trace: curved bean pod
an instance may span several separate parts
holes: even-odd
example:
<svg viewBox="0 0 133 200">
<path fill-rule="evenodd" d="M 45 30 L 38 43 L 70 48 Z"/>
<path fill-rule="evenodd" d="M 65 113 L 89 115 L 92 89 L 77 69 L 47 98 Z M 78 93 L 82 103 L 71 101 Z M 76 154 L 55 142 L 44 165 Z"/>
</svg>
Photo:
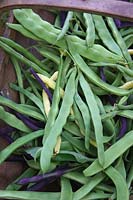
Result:
<svg viewBox="0 0 133 200">
<path fill-rule="evenodd" d="M 90 60 L 97 62 L 102 62 L 113 63 L 117 63 L 121 62 L 124 63 L 124 60 L 122 56 L 118 55 L 115 54 L 111 52 L 102 46 L 98 44 L 94 44 L 91 48 L 88 48 L 85 43 L 86 43 L 85 40 L 78 38 L 80 37 L 70 35 L 68 36 L 66 36 L 66 38 L 68 45 L 70 51 L 70 45 L 73 46 L 74 49 L 76 49 L 76 52 L 80 54 L 82 56 L 89 59 Z"/>
<path fill-rule="evenodd" d="M 118 96 L 123 96 L 131 94 L 133 91 L 131 90 L 126 90 L 119 88 L 113 86 L 102 81 L 89 67 L 85 62 L 80 55 L 76 54 L 75 53 L 73 49 L 72 51 L 72 46 L 70 50 L 73 57 L 74 61 L 80 69 L 86 76 L 91 82 L 103 89 L 109 92 L 110 93 L 114 94 Z"/>
<path fill-rule="evenodd" d="M 112 18 L 108 17 L 106 17 L 107 21 L 108 24 L 117 43 L 121 49 L 121 50 L 123 54 L 123 55 L 127 61 L 129 66 L 132 68 L 133 68 L 132 60 L 130 54 L 129 54 L 125 43 L 115 24 Z"/>
<path fill-rule="evenodd" d="M 83 171 L 85 176 L 91 176 L 99 172 L 108 167 L 121 155 L 129 148 L 133 145 L 133 131 L 128 132 L 124 137 L 123 137 L 114 144 L 109 148 L 106 150 L 104 154 L 105 154 L 105 163 L 103 167 L 101 167 L 101 165 L 99 163 L 98 159 L 97 159 L 87 168 Z"/>
<path fill-rule="evenodd" d="M 115 184 L 116 188 L 117 196 L 117 200 L 123 200 L 121 199 L 125 200 L 129 200 L 129 193 L 127 185 L 125 180 L 121 174 L 114 168 L 111 166 L 105 170 L 105 172 L 113 182 Z"/>
<path fill-rule="evenodd" d="M 73 103 L 73 99 L 75 92 L 75 81 L 76 71 L 73 71 L 73 72 L 70 77 L 67 84 L 65 91 L 65 93 L 60 110 L 60 111 L 52 128 L 46 139 L 43 144 L 43 147 L 41 152 L 40 163 L 42 171 L 45 172 L 49 169 L 50 164 L 50 160 L 51 160 L 53 154 L 53 150 L 56 144 L 57 138 L 61 133 L 62 129 L 66 122 L 68 116 L 70 112 L 71 107 Z M 50 143 L 52 145 L 49 145 L 49 141 Z"/>
<path fill-rule="evenodd" d="M 66 18 L 63 26 L 62 29 L 57 38 L 57 41 L 63 38 L 64 36 L 67 32 L 69 28 L 70 21 L 73 17 L 73 12 L 71 11 L 69 11 Z"/>
<path fill-rule="evenodd" d="M 113 52 L 117 54 L 122 56 L 122 53 L 120 48 L 114 40 L 106 26 L 106 25 L 102 17 L 103 16 L 95 15 L 93 13 L 92 17 L 93 15 L 93 18 L 95 25 L 97 31 L 100 38 L 106 47 Z"/>
<path fill-rule="evenodd" d="M 0 104 L 8 107 L 14 109 L 12 110 L 16 110 L 16 111 L 25 115 L 27 115 L 36 119 L 41 120 L 39 121 L 43 121 L 45 120 L 44 116 L 40 114 L 40 113 L 30 109 L 31 108 L 22 104 L 18 104 L 2 96 L 0 96 Z"/>
<path fill-rule="evenodd" d="M 100 115 L 99 109 L 96 102 L 93 92 L 92 92 L 90 87 L 86 80 L 85 79 L 81 73 L 80 75 L 80 80 L 79 78 L 80 84 L 80 85 L 84 94 L 87 104 L 89 108 L 90 113 L 93 123 L 95 134 L 97 146 L 98 158 L 99 162 L 103 167 L 104 163 L 104 153 L 103 136 L 103 128 Z"/>
<path fill-rule="evenodd" d="M 0 152 L 0 163 L 1 163 L 7 159 L 16 149 L 33 140 L 37 138 L 42 136 L 43 134 L 43 130 L 38 130 L 40 131 L 36 131 L 28 134 L 19 138 L 9 145 L 4 149 Z"/>
<path fill-rule="evenodd" d="M 28 133 L 32 130 L 30 129 L 20 120 L 14 115 L 5 111 L 3 107 L 0 106 L 0 119 L 7 123 L 9 125 L 17 129 L 22 131 L 23 132 L 24 132 Z"/>
<path fill-rule="evenodd" d="M 88 47 L 92 47 L 95 41 L 95 29 L 92 17 L 92 15 L 87 13 L 83 13 L 83 16 L 85 20 L 86 28 L 87 26 L 86 33 L 86 42 Z"/>
<path fill-rule="evenodd" d="M 7 23 L 7 26 L 10 28 L 19 32 L 26 37 L 30 38 L 36 41 L 40 41 L 40 39 L 32 33 L 26 29 L 20 24 L 15 24 Z"/>
</svg>

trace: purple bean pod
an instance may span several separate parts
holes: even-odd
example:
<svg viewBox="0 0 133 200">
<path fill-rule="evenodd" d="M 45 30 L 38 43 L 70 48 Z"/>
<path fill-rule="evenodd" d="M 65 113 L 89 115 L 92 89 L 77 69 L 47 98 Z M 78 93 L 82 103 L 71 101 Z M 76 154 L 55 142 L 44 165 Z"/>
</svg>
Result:
<svg viewBox="0 0 133 200">
<path fill-rule="evenodd" d="M 23 121 L 25 125 L 26 125 L 31 129 L 35 131 L 39 130 L 41 128 L 37 126 L 32 122 L 31 122 L 29 118 L 21 114 L 16 112 L 16 116 L 22 121 Z"/>
<path fill-rule="evenodd" d="M 118 139 L 122 138 L 125 134 L 127 130 L 127 119 L 124 117 L 120 117 L 121 127 L 118 135 Z"/>
<path fill-rule="evenodd" d="M 46 86 L 45 84 L 40 78 L 35 71 L 31 68 L 30 67 L 30 71 L 35 78 L 41 86 L 42 88 L 47 94 L 49 98 L 50 102 L 52 102 L 52 95 L 50 91 Z"/>
</svg>

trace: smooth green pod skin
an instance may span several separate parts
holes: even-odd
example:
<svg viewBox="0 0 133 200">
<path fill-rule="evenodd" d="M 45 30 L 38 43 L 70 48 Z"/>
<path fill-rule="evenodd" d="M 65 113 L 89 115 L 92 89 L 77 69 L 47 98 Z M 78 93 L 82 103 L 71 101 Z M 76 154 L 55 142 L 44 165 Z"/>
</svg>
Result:
<svg viewBox="0 0 133 200">
<path fill-rule="evenodd" d="M 60 30 L 55 28 L 54 26 L 47 22 L 41 19 L 41 17 L 35 13 L 30 9 L 17 9 L 13 11 L 15 18 L 28 30 L 30 31 L 35 35 L 42 40 L 44 40 L 52 44 L 57 43 L 55 44 L 65 49 L 66 45 L 65 41 L 63 40 L 56 41 L 57 39 L 57 37 L 60 32 Z"/>
<path fill-rule="evenodd" d="M 75 121 L 79 128 L 81 133 L 84 135 L 85 129 L 84 122 L 80 111 L 78 107 L 75 102 L 75 100 L 73 104 L 73 109 Z"/>
<path fill-rule="evenodd" d="M 76 52 L 80 54 L 82 56 L 89 59 L 90 60 L 97 62 L 102 62 L 113 63 L 117 63 L 121 62 L 124 63 L 124 60 L 122 56 L 118 55 L 115 54 L 109 51 L 105 48 L 102 46 L 98 44 L 95 44 L 90 48 L 87 47 L 86 44 L 85 40 L 83 40 L 76 36 L 68 35 L 70 36 L 66 36 L 67 44 L 68 42 L 68 48 L 71 44 L 72 47 L 73 45 L 73 49 L 76 49 Z M 69 44 L 70 42 L 70 45 Z"/>
<path fill-rule="evenodd" d="M 56 83 L 56 84 L 53 96 L 52 103 L 48 116 L 48 119 L 45 127 L 43 141 L 42 141 L 44 145 L 46 139 L 48 136 L 50 132 L 52 127 L 54 124 L 59 111 L 59 104 L 61 96 L 60 95 L 60 86 L 63 66 L 63 59 L 61 55 L 60 62 L 58 76 Z"/>
<path fill-rule="evenodd" d="M 133 30 L 132 27 L 127 28 L 129 29 L 126 28 L 120 29 L 120 33 L 122 37 L 130 34 L 133 34 Z"/>
<path fill-rule="evenodd" d="M 113 124 L 111 120 L 109 119 L 108 119 L 104 122 L 103 123 L 103 127 L 105 131 L 106 132 L 110 133 L 108 134 L 111 135 L 112 138 L 115 132 L 115 129 Z M 102 102 L 98 96 L 95 96 L 95 98 L 97 102 L 98 108 L 99 106 L 100 114 L 106 114 L 106 112 L 102 103 Z"/>
<path fill-rule="evenodd" d="M 40 39 L 32 33 L 26 29 L 21 25 L 20 24 L 16 24 L 6 23 L 8 27 L 19 32 L 26 37 L 30 38 L 36 41 L 40 41 Z"/>
<path fill-rule="evenodd" d="M 0 119 L 2 120 L 12 127 L 13 127 L 23 132 L 28 133 L 32 130 L 30 129 L 20 120 L 14 115 L 5 111 L 3 107 L 0 106 Z"/>
<path fill-rule="evenodd" d="M 70 24 L 70 20 L 72 20 L 73 16 L 73 12 L 71 11 L 69 11 L 66 18 L 63 26 L 60 33 L 59 34 L 57 38 L 57 41 L 63 38 L 64 36 L 67 32 L 69 28 Z"/>
<path fill-rule="evenodd" d="M 94 45 L 95 39 L 95 29 L 92 17 L 92 15 L 87 13 L 83 13 L 83 16 L 85 20 L 86 28 L 87 26 L 86 33 L 86 42 L 88 47 L 92 47 Z"/>
<path fill-rule="evenodd" d="M 133 68 L 132 59 L 129 53 L 128 53 L 126 45 L 123 39 L 116 26 L 112 18 L 108 17 L 106 17 L 108 25 L 109 26 L 116 41 L 119 46 L 120 47 L 123 54 L 123 55 L 127 61 L 129 66 L 132 68 Z"/>
<path fill-rule="evenodd" d="M 88 83 L 85 79 L 81 73 L 80 75 L 80 80 L 79 78 L 80 85 L 84 94 L 87 104 L 89 108 L 90 113 L 93 123 L 94 129 L 96 140 L 97 146 L 97 150 L 99 163 L 103 166 L 104 164 L 104 153 L 103 136 L 103 128 L 100 115 L 99 109 L 96 102 L 94 95 Z"/>
<path fill-rule="evenodd" d="M 133 111 L 131 110 L 122 110 L 118 111 L 114 111 L 101 115 L 101 117 L 102 121 L 106 121 L 107 119 L 115 117 L 116 115 L 125 117 L 131 119 L 133 119 Z"/>
<path fill-rule="evenodd" d="M 74 149 L 72 145 L 67 141 L 62 141 L 60 148 L 60 150 L 65 151 L 63 150 L 73 151 Z"/>
<path fill-rule="evenodd" d="M 86 149 L 83 141 L 76 139 L 78 138 L 72 137 L 70 133 L 66 131 L 65 130 L 62 134 L 63 137 L 72 144 L 72 146 L 77 148 L 78 150 L 82 152 L 86 152 L 87 154 L 87 150 Z"/>
<path fill-rule="evenodd" d="M 11 57 L 11 59 L 15 69 L 17 79 L 19 87 L 23 88 L 23 81 L 22 76 L 21 69 L 17 60 L 15 59 L 17 58 Z M 25 99 L 23 94 L 21 93 L 19 93 L 20 99 L 20 101 L 23 105 L 25 103 Z"/>
<path fill-rule="evenodd" d="M 45 121 L 45 119 L 43 115 L 38 112 L 34 111 L 34 110 L 27 106 L 22 104 L 18 104 L 2 96 L 0 96 L 0 103 L 1 105 L 6 106 L 15 110 L 16 111 L 25 115 L 27 115 L 34 118 L 39 120 L 41 121 Z"/>
<path fill-rule="evenodd" d="M 73 194 L 71 185 L 70 180 L 64 177 L 61 177 L 61 195 L 60 200 L 69 200 L 67 199 L 72 200 L 73 198 Z"/>
<path fill-rule="evenodd" d="M 92 200 L 101 199 L 99 200 L 106 199 L 110 199 L 111 195 L 111 194 L 102 193 L 101 191 L 96 191 L 98 192 L 89 192 L 91 193 L 87 195 L 83 198 L 81 199 L 84 200 L 89 200 L 87 199 Z"/>
<path fill-rule="evenodd" d="M 67 122 L 64 127 L 64 129 L 71 133 L 73 135 L 81 137 L 82 135 L 78 126 L 73 122 Z"/>
<path fill-rule="evenodd" d="M 95 159 L 91 158 L 89 158 L 82 154 L 78 152 L 73 151 L 69 151 L 65 150 L 67 151 L 60 151 L 60 152 L 57 156 L 57 157 L 61 155 L 62 155 L 62 158 L 66 155 L 71 157 L 71 155 L 73 159 L 73 156 L 78 163 L 83 163 L 81 164 L 91 162 Z"/>
<path fill-rule="evenodd" d="M 70 110 L 73 103 L 73 100 L 75 92 L 75 82 L 76 70 L 74 70 L 70 76 L 70 77 L 67 83 L 64 96 L 60 110 L 55 122 L 49 134 L 43 144 L 43 147 L 41 152 L 40 163 L 41 168 L 43 172 L 47 172 L 49 168 L 51 159 L 53 154 L 53 150 L 56 144 L 57 138 L 60 135 L 65 124 L 68 116 L 69 116 Z"/>
<path fill-rule="evenodd" d="M 89 111 L 87 106 L 83 101 L 77 92 L 75 96 L 75 101 L 82 115 L 84 123 L 85 131 L 85 145 L 86 149 L 89 149 L 90 137 L 90 120 L 91 120 Z"/>
<path fill-rule="evenodd" d="M 80 69 L 86 76 L 90 81 L 99 87 L 109 92 L 110 93 L 114 94 L 118 96 L 124 96 L 128 95 L 132 93 L 132 90 L 126 90 L 112 86 L 112 85 L 106 83 L 99 78 L 96 73 L 93 72 L 85 62 L 80 55 L 74 53 L 74 52 L 71 47 L 71 49 L 70 50 L 73 57 L 74 62 L 75 62 Z"/>
<path fill-rule="evenodd" d="M 83 198 L 85 196 L 90 192 L 91 192 L 91 190 L 99 184 L 105 177 L 105 175 L 100 173 L 100 174 L 95 175 L 94 177 L 90 178 L 88 182 L 75 192 L 73 196 L 73 200 L 79 200 Z"/>
<path fill-rule="evenodd" d="M 133 165 L 131 165 L 127 178 L 127 185 L 129 189 L 133 180 Z"/>
<path fill-rule="evenodd" d="M 23 191 L 12 191 L 4 190 L 0 190 L 0 197 L 6 199 L 10 199 L 25 200 L 35 200 L 50 199 L 59 200 L 60 196 L 60 193 L 58 192 L 33 192 L 29 191 L 31 192 Z"/>
<path fill-rule="evenodd" d="M 84 184 L 88 183 L 88 178 L 84 176 L 82 172 L 74 171 L 70 172 L 69 172 L 63 175 L 63 177 L 70 178 L 68 179 L 73 180 L 83 185 L 86 185 Z M 107 186 L 107 184 L 101 183 L 97 185 L 96 188 L 97 189 L 111 193 L 114 192 L 114 188 L 110 186 Z"/>
<path fill-rule="evenodd" d="M 85 41 L 75 36 L 65 36 L 65 40 L 61 39 L 63 40 L 56 41 L 57 37 L 57 34 L 61 31 L 57 29 L 56 29 L 49 23 L 44 21 L 36 14 L 30 10 L 30 15 L 29 13 L 29 9 L 16 9 L 15 11 L 14 9 L 14 14 L 17 20 L 27 29 L 32 32 L 43 40 L 44 40 L 50 43 L 51 44 L 55 44 L 63 49 L 67 49 L 67 47 L 66 40 L 72 42 L 75 48 L 76 49 L 77 49 L 82 56 L 95 61 L 102 61 L 116 63 L 120 61 L 123 62 L 123 58 L 121 56 L 113 54 L 106 49 L 100 45 L 93 45 L 93 47 L 88 49 L 85 43 Z M 38 24 L 36 24 L 36 22 L 38 19 Z"/>
<path fill-rule="evenodd" d="M 3 163 L 15 150 L 27 143 L 37 138 L 42 136 L 43 134 L 43 130 L 38 130 L 40 131 L 36 131 L 28 134 L 19 138 L 9 145 L 4 149 L 1 151 L 0 152 L 0 163 Z"/>
<path fill-rule="evenodd" d="M 85 184 L 88 182 L 88 178 L 84 176 L 82 172 L 74 171 L 70 172 L 69 172 L 63 175 L 63 177 L 70 178 L 68 179 L 73 180 L 79 183 L 84 185 Z"/>
<path fill-rule="evenodd" d="M 133 45 L 133 34 L 130 35 L 125 37 L 124 36 L 124 40 L 128 49 L 129 48 Z"/>
<path fill-rule="evenodd" d="M 127 185 L 125 180 L 121 174 L 114 168 L 111 166 L 105 170 L 105 172 L 113 182 L 115 184 L 116 188 L 117 196 L 117 200 L 123 200 L 121 199 L 125 200 L 129 200 L 129 193 Z"/>
<path fill-rule="evenodd" d="M 63 66 L 62 77 L 61 84 L 61 88 L 64 88 L 66 81 L 66 75 L 69 69 L 71 62 L 71 60 L 69 56 L 68 55 L 64 61 Z"/>
<path fill-rule="evenodd" d="M 61 29 L 60 21 L 60 17 L 61 16 L 57 15 L 54 22 L 54 26 L 57 28 L 60 28 Z"/>
<path fill-rule="evenodd" d="M 47 58 L 52 61 L 58 65 L 60 64 L 60 60 L 59 56 L 55 55 L 54 53 L 49 50 L 49 48 L 43 47 L 36 47 L 37 50 L 40 54 L 46 58 Z"/>
<path fill-rule="evenodd" d="M 87 63 L 91 66 L 95 66 L 98 67 L 102 66 L 106 67 L 110 67 L 115 69 L 116 68 L 121 72 L 124 74 L 126 74 L 131 77 L 133 77 L 133 70 L 130 69 L 126 67 L 119 64 L 105 63 L 101 62 L 103 63 L 98 62 L 100 63 Z"/>
<path fill-rule="evenodd" d="M 11 88 L 17 91 L 18 91 L 23 94 L 33 102 L 40 110 L 45 117 L 46 119 L 46 114 L 45 116 L 43 105 L 41 100 L 32 93 L 27 90 L 17 86 L 18 85 L 12 84 L 10 84 Z"/>
<path fill-rule="evenodd" d="M 122 56 L 122 53 L 120 48 L 114 40 L 106 26 L 106 25 L 102 17 L 102 16 L 92 14 L 94 15 L 92 15 L 95 25 L 95 27 L 97 31 L 100 38 L 106 47 L 113 52 L 117 54 Z"/>
<path fill-rule="evenodd" d="M 12 48 L 6 44 L 0 41 L 0 47 L 10 55 L 15 57 L 17 59 L 30 67 L 31 67 L 36 71 L 39 73 L 40 73 L 46 76 L 49 76 L 47 72 L 46 72 L 33 62 L 28 59 L 16 51 Z"/>
<path fill-rule="evenodd" d="M 42 97 L 39 92 L 37 87 L 34 83 L 33 80 L 34 80 L 29 73 L 25 72 L 22 68 L 23 73 L 25 77 L 25 78 L 29 84 L 31 86 L 32 90 L 36 96 L 37 97 L 38 97 L 41 101 Z M 10 84 L 10 88 L 12 85 L 13 84 Z"/>
<path fill-rule="evenodd" d="M 116 87 L 122 85 L 122 73 L 119 72 L 116 77 L 116 78 L 112 84 L 112 85 Z"/>
<path fill-rule="evenodd" d="M 31 61 L 37 65 L 45 71 L 45 70 L 46 66 L 45 68 L 44 64 L 42 64 L 40 60 L 39 60 L 31 53 L 25 48 L 19 44 L 12 40 L 8 38 L 0 37 L 0 41 L 4 42 L 6 44 L 10 47 L 12 48 L 18 52 Z"/>
<path fill-rule="evenodd" d="M 122 156 L 118 159 L 116 166 L 115 164 L 115 169 L 122 175 L 125 180 L 126 180 L 126 171 L 124 163 Z"/>
<path fill-rule="evenodd" d="M 105 169 L 111 165 L 114 161 L 128 149 L 133 145 L 133 131 L 128 132 L 123 138 L 122 138 L 106 150 L 104 154 L 105 156 L 105 163 L 103 167 L 101 167 L 101 164 L 100 166 L 99 162 L 97 158 L 89 167 L 84 170 L 84 175 L 87 176 L 91 176 Z"/>
</svg>

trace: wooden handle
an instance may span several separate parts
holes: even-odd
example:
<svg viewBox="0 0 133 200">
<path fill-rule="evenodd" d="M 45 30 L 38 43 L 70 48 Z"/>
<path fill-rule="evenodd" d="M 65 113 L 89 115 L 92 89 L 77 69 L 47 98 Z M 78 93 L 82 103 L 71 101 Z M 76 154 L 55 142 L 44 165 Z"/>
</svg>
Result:
<svg viewBox="0 0 133 200">
<path fill-rule="evenodd" d="M 131 3 L 126 2 L 118 0 L 103 0 L 105 1 L 99 0 L 29 0 L 31 1 L 25 0 L 0 0 L 0 10 L 1 12 L 7 10 L 15 8 L 25 8 L 23 7 L 30 8 L 41 8 L 42 10 L 43 6 L 45 9 L 53 8 L 63 10 L 74 10 L 81 11 L 98 14 L 105 16 L 109 16 L 121 19 L 128 21 L 133 21 L 133 4 Z"/>
</svg>

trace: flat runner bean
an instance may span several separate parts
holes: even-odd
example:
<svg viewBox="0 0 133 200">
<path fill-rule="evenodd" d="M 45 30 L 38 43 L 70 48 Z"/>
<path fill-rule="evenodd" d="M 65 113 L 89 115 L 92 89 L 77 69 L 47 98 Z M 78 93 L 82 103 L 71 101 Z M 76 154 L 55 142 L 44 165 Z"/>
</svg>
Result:
<svg viewBox="0 0 133 200">
<path fill-rule="evenodd" d="M 95 160 L 89 167 L 84 170 L 84 175 L 87 176 L 91 176 L 99 172 L 108 167 L 121 155 L 129 148 L 133 145 L 133 131 L 129 131 L 126 135 L 110 147 L 105 151 L 105 163 L 103 167 L 101 167 L 98 161 L 98 159 Z"/>
<path fill-rule="evenodd" d="M 70 112 L 71 107 L 73 103 L 73 100 L 75 92 L 75 83 L 76 69 L 70 76 L 70 77 L 66 86 L 65 92 L 61 107 L 59 113 L 51 130 L 48 136 L 44 142 L 43 144 L 43 148 L 41 152 L 40 164 L 41 166 L 42 171 L 44 172 L 48 171 L 50 164 L 51 158 L 53 154 L 53 150 L 56 144 L 57 138 L 60 135 L 65 124 L 68 116 Z M 51 144 L 49 147 L 49 143 Z"/>
<path fill-rule="evenodd" d="M 83 16 L 85 20 L 86 28 L 87 26 L 86 33 L 86 42 L 88 47 L 92 47 L 95 41 L 95 29 L 92 17 L 92 15 L 87 13 L 83 13 Z"/>
<path fill-rule="evenodd" d="M 102 17 L 102 16 L 92 14 L 94 15 L 92 15 L 95 25 L 95 27 L 97 31 L 100 38 L 106 47 L 113 52 L 119 55 L 122 55 L 121 49 L 120 48 L 114 40 L 106 26 L 106 25 Z"/>
<path fill-rule="evenodd" d="M 90 113 L 93 123 L 95 135 L 96 139 L 97 149 L 99 163 L 103 166 L 104 164 L 104 153 L 103 136 L 103 128 L 100 115 L 99 109 L 96 102 L 93 92 L 92 92 L 90 87 L 86 80 L 85 79 L 81 73 L 80 76 L 80 85 L 84 94 Z"/>
</svg>

